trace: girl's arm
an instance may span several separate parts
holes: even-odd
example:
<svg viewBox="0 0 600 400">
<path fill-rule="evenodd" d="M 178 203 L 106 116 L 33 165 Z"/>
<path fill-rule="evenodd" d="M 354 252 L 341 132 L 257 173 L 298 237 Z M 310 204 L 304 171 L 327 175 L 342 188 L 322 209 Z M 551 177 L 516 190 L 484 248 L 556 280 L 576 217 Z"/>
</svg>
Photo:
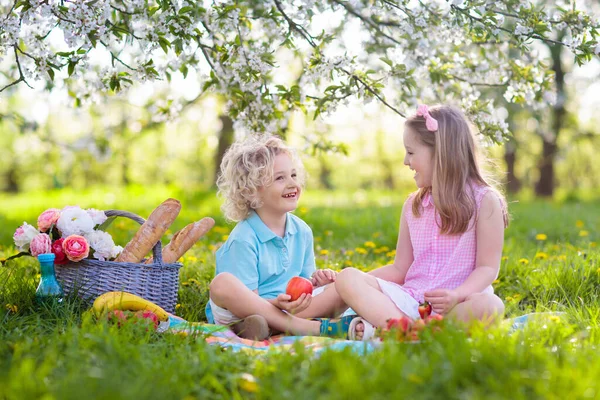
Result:
<svg viewBox="0 0 600 400">
<path fill-rule="evenodd" d="M 504 236 L 504 220 L 502 206 L 493 192 L 488 192 L 482 199 L 476 227 L 477 252 L 475 269 L 463 283 L 454 290 L 444 289 L 437 289 L 424 293 L 425 300 L 431 303 L 434 311 L 441 314 L 446 314 L 457 304 L 463 302 L 471 294 L 481 292 L 489 286 L 497 277 L 500 265 Z"/>
<path fill-rule="evenodd" d="M 483 197 L 480 209 L 476 227 L 477 253 L 476 258 L 476 268 L 462 285 L 456 289 L 458 296 L 458 301 L 462 302 L 471 294 L 480 292 L 490 286 L 497 277 L 499 271 L 502 253 L 504 237 L 504 220 L 502 207 L 496 195 L 492 192 L 489 192 Z"/>
<path fill-rule="evenodd" d="M 410 234 L 408 228 L 408 224 L 405 215 L 405 211 L 409 209 L 407 200 L 404 205 L 402 211 L 398 238 L 394 263 L 389 265 L 384 266 L 369 272 L 369 274 L 382 279 L 400 284 L 403 284 L 408 270 L 414 260 L 412 244 L 410 238 Z"/>
</svg>

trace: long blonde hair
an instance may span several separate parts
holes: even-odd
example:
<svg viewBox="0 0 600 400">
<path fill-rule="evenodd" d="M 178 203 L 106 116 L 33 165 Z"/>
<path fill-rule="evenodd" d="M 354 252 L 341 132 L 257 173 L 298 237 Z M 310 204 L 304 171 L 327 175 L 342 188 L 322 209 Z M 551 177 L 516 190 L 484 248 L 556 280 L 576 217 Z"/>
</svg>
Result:
<svg viewBox="0 0 600 400">
<path fill-rule="evenodd" d="M 508 217 L 506 201 L 501 192 L 495 187 L 495 183 L 490 177 L 485 175 L 479 163 L 484 160 L 476 144 L 473 129 L 462 112 L 455 107 L 442 105 L 429 107 L 429 114 L 438 121 L 438 129 L 432 132 L 427 129 L 424 117 L 415 114 L 407 119 L 405 125 L 411 129 L 421 143 L 434 149 L 432 186 L 419 189 L 414 197 L 412 209 L 414 215 L 419 218 L 423 199 L 431 193 L 436 210 L 440 216 L 441 224 L 440 229 L 442 234 L 459 234 L 467 231 L 472 217 L 478 212 L 471 184 L 490 187 L 497 195 L 502 205 L 505 228 L 508 224 Z"/>
<path fill-rule="evenodd" d="M 234 143 L 226 152 L 220 166 L 220 173 L 217 180 L 218 196 L 224 199 L 221 209 L 227 220 L 238 222 L 248 217 L 252 209 L 259 208 L 262 204 L 258 194 L 258 189 L 263 186 L 269 186 L 273 181 L 275 157 L 282 153 L 288 154 L 295 164 L 298 184 L 302 187 L 305 181 L 306 175 L 303 165 L 293 149 L 289 147 L 277 136 L 263 135 L 259 136 L 248 136 L 245 140 Z"/>
</svg>

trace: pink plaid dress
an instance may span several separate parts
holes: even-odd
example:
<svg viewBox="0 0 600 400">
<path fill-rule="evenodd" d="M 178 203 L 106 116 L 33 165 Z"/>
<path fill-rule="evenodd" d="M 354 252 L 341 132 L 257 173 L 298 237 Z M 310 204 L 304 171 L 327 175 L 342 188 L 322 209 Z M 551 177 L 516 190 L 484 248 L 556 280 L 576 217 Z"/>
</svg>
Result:
<svg viewBox="0 0 600 400">
<path fill-rule="evenodd" d="M 418 317 L 418 304 L 424 301 L 424 293 L 431 290 L 440 288 L 447 289 L 455 289 L 465 281 L 475 268 L 477 244 L 476 239 L 475 216 L 471 219 L 470 227 L 466 232 L 456 235 L 449 235 L 441 234 L 439 216 L 436 211 L 430 194 L 423 199 L 421 217 L 415 217 L 412 212 L 412 207 L 414 195 L 410 196 L 405 203 L 405 216 L 407 220 L 413 251 L 414 260 L 408 271 L 403 285 L 378 279 L 382 291 L 391 298 L 401 311 L 414 318 Z M 483 197 L 490 188 L 485 186 L 472 186 L 478 211 Z M 484 292 L 493 293 L 493 289 L 490 285 Z"/>
</svg>

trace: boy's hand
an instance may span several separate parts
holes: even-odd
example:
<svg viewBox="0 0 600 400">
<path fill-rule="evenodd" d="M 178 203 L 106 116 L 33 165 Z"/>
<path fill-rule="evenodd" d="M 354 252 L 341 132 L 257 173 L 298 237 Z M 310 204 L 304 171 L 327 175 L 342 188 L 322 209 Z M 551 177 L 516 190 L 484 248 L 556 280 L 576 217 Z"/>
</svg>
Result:
<svg viewBox="0 0 600 400">
<path fill-rule="evenodd" d="M 326 285 L 335 282 L 335 280 L 337 273 L 330 269 L 319 269 L 314 272 L 311 278 L 311 281 L 315 287 L 325 286 Z"/>
<path fill-rule="evenodd" d="M 275 300 L 274 304 L 279 308 L 293 315 L 299 313 L 304 310 L 310 305 L 312 297 L 310 294 L 303 293 L 298 299 L 294 301 L 290 301 L 291 296 L 287 294 L 279 294 Z"/>
</svg>

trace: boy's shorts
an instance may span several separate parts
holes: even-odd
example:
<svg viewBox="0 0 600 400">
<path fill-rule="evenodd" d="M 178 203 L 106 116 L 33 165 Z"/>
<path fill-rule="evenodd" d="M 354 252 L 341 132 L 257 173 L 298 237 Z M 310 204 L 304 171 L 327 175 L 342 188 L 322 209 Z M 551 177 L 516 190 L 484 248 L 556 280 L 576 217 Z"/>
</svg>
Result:
<svg viewBox="0 0 600 400">
<path fill-rule="evenodd" d="M 217 305 L 210 298 L 209 300 L 211 309 L 215 323 L 219 325 L 230 325 L 238 322 L 243 319 L 236 316 L 228 310 Z M 323 291 L 327 285 L 322 287 L 316 288 L 313 291 L 313 296 L 316 296 L 323 292 Z"/>
</svg>

